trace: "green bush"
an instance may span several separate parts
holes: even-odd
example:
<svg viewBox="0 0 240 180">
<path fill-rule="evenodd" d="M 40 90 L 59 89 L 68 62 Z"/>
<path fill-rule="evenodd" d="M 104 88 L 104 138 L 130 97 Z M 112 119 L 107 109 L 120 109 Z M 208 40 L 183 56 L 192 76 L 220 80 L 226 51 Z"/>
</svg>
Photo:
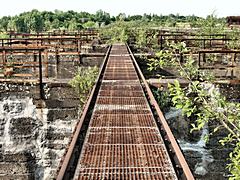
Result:
<svg viewBox="0 0 240 180">
<path fill-rule="evenodd" d="M 98 74 L 98 68 L 96 67 L 89 67 L 87 68 L 79 67 L 77 72 L 75 76 L 72 80 L 70 80 L 69 84 L 74 88 L 79 95 L 80 102 L 83 103 L 85 102 L 90 91 L 94 84 L 95 84 L 96 78 Z"/>
</svg>

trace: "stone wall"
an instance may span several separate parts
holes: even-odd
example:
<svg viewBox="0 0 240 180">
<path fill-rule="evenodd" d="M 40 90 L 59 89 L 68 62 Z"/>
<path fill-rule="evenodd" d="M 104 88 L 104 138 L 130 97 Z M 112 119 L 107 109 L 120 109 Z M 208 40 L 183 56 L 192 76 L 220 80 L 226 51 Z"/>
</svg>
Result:
<svg viewBox="0 0 240 180">
<path fill-rule="evenodd" d="M 68 84 L 51 84 L 48 91 L 48 99 L 44 100 L 40 100 L 37 94 L 38 88 L 34 86 L 22 85 L 14 85 L 8 84 L 7 88 L 1 86 L 1 89 L 9 89 L 1 92 L 0 107 L 0 160 L 0 179 L 51 179 L 54 175 L 60 159 L 63 155 L 78 118 L 79 112 L 79 103 L 78 96 Z M 20 88 L 23 91 L 19 91 Z"/>
</svg>

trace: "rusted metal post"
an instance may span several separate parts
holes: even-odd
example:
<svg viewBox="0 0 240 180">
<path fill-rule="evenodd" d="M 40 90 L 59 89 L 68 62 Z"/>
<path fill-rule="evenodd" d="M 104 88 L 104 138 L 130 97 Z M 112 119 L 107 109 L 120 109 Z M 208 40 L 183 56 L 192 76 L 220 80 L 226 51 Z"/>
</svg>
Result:
<svg viewBox="0 0 240 180">
<path fill-rule="evenodd" d="M 81 53 L 81 42 L 79 38 L 77 41 L 77 51 Z"/>
<path fill-rule="evenodd" d="M 183 53 L 180 53 L 180 62 L 183 63 L 184 61 L 183 57 Z"/>
<path fill-rule="evenodd" d="M 200 69 L 201 66 L 201 52 L 199 52 L 198 55 L 198 65 Z"/>
<path fill-rule="evenodd" d="M 82 63 L 82 55 L 83 54 L 79 53 L 78 53 L 80 66 Z"/>
<path fill-rule="evenodd" d="M 43 99 L 44 99 L 44 91 L 43 86 L 42 71 L 42 57 L 41 50 L 39 50 L 39 82 L 40 94 L 40 98 Z"/>
<path fill-rule="evenodd" d="M 211 38 L 212 40 L 212 35 L 210 35 L 210 45 L 209 45 L 211 49 L 212 47 L 212 42 Z"/>
<path fill-rule="evenodd" d="M 233 53 L 231 60 L 231 79 L 234 79 L 234 66 L 236 57 L 236 53 Z"/>
<path fill-rule="evenodd" d="M 37 58 L 37 54 L 34 52 L 33 56 L 34 60 L 33 60 L 35 65 L 34 66 L 34 70 L 33 68 L 35 74 L 36 72 L 36 66 Z"/>
<path fill-rule="evenodd" d="M 164 36 L 160 35 L 160 48 L 162 51 L 163 47 L 163 37 Z"/>
<path fill-rule="evenodd" d="M 226 35 L 224 35 L 222 40 L 223 44 L 223 48 L 224 47 L 226 46 Z"/>
<path fill-rule="evenodd" d="M 59 69 L 58 65 L 59 67 L 59 53 L 57 48 L 56 51 L 56 78 L 58 78 L 58 73 Z"/>
<path fill-rule="evenodd" d="M 206 61 L 206 53 L 203 53 L 203 58 L 202 59 L 205 64 Z"/>
<path fill-rule="evenodd" d="M 48 50 L 46 49 L 44 54 L 45 56 L 44 60 L 45 58 L 45 77 L 48 78 Z"/>
<path fill-rule="evenodd" d="M 5 65 L 7 60 L 6 59 L 6 52 L 7 51 L 3 50 L 2 59 L 3 57 L 3 65 Z"/>
<path fill-rule="evenodd" d="M 198 76 L 197 77 L 199 81 L 200 79 L 200 71 L 199 71 L 201 68 L 201 54 L 202 53 L 198 52 Z"/>
</svg>

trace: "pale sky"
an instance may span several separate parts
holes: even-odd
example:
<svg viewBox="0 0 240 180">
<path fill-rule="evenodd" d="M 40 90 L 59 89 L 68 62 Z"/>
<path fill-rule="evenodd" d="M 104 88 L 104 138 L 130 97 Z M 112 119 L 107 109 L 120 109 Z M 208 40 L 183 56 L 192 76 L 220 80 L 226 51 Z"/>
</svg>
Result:
<svg viewBox="0 0 240 180">
<path fill-rule="evenodd" d="M 171 14 L 189 15 L 193 14 L 199 16 L 205 17 L 215 11 L 215 13 L 218 17 L 222 17 L 230 15 L 240 15 L 240 0 L 4 0 L 0 6 L 0 17 L 7 15 L 15 15 L 25 11 L 29 11 L 33 9 L 37 9 L 41 11 L 45 10 L 49 11 L 53 11 L 57 9 L 65 11 L 69 10 L 73 10 L 78 12 L 83 11 L 94 13 L 98 10 L 101 9 L 113 15 L 117 15 L 122 12 L 128 15 L 133 15 L 146 13 L 148 14 L 152 13 L 160 15 L 160 14 L 165 15 Z"/>
</svg>

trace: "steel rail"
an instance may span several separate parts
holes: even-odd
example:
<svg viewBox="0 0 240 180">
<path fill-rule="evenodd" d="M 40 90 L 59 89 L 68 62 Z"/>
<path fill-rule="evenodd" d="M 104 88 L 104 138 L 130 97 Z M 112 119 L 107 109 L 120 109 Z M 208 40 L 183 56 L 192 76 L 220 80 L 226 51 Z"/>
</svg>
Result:
<svg viewBox="0 0 240 180">
<path fill-rule="evenodd" d="M 181 150 L 167 122 L 155 99 L 151 90 L 139 66 L 138 65 L 136 60 L 128 45 L 127 46 L 128 50 L 136 68 L 140 76 L 145 87 L 150 100 L 151 105 L 155 108 L 156 111 L 159 118 L 159 121 L 163 128 L 163 129 L 166 133 L 166 135 L 165 136 L 170 143 L 169 146 L 171 146 L 170 148 L 174 153 L 174 162 L 178 164 L 181 169 L 182 167 L 183 172 L 181 176 L 181 179 L 194 180 L 193 174 L 192 173 L 189 167 Z"/>
<path fill-rule="evenodd" d="M 85 106 L 80 119 L 77 124 L 75 131 L 68 149 L 66 154 L 64 157 L 64 159 L 60 165 L 60 169 L 58 172 L 56 180 L 60 180 L 64 179 L 65 174 L 71 158 L 75 146 L 81 130 L 84 120 L 87 115 L 90 105 L 91 102 L 93 98 L 93 96 L 96 90 L 96 88 L 100 81 L 101 74 L 103 73 L 104 67 L 106 64 L 111 48 L 111 45 L 108 49 L 108 50 L 105 57 L 98 75 L 97 80 L 94 86 L 93 87 L 87 102 Z"/>
</svg>

